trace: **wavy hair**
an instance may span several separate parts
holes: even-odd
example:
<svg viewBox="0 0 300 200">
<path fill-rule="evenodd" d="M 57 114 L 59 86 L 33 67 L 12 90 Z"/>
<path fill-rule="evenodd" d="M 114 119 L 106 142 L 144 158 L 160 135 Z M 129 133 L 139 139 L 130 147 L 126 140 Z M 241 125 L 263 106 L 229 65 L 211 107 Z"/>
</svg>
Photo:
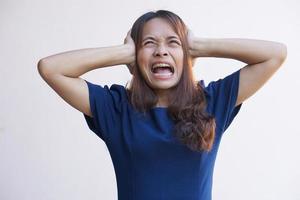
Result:
<svg viewBox="0 0 300 200">
<path fill-rule="evenodd" d="M 192 151 L 210 151 L 212 148 L 215 136 L 215 119 L 207 113 L 205 112 L 206 102 L 204 91 L 199 82 L 197 83 L 194 78 L 192 68 L 193 67 L 192 58 L 189 52 L 187 37 L 187 28 L 182 19 L 174 13 L 166 10 L 159 10 L 155 12 L 148 12 L 139 17 L 134 23 L 131 30 L 131 36 L 135 43 L 136 49 L 136 59 L 137 57 L 137 53 L 141 47 L 142 39 L 142 33 L 144 25 L 150 20 L 154 18 L 161 18 L 167 21 L 174 29 L 181 41 L 184 54 L 183 59 L 183 71 L 180 79 L 177 85 L 169 89 L 171 91 L 168 97 L 169 103 L 167 110 L 170 117 L 174 120 L 175 124 L 173 132 L 174 136 L 179 139 L 182 143 L 187 145 Z M 158 101 L 158 98 L 152 88 L 147 84 L 142 75 L 139 67 L 137 61 L 132 69 L 132 74 L 133 76 L 127 91 L 130 101 L 134 108 L 144 113 L 148 111 L 156 105 Z M 184 96 L 182 94 L 184 90 Z"/>
</svg>

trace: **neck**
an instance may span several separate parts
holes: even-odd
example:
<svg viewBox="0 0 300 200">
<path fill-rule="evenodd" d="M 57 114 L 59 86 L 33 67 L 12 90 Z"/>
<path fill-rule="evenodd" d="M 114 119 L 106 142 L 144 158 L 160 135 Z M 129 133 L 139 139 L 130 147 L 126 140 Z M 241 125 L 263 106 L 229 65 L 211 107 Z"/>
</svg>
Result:
<svg viewBox="0 0 300 200">
<path fill-rule="evenodd" d="M 157 91 L 156 92 L 156 93 L 158 97 L 158 104 L 157 102 L 156 107 L 167 107 L 168 105 L 168 91 L 166 90 L 159 90 Z"/>
</svg>

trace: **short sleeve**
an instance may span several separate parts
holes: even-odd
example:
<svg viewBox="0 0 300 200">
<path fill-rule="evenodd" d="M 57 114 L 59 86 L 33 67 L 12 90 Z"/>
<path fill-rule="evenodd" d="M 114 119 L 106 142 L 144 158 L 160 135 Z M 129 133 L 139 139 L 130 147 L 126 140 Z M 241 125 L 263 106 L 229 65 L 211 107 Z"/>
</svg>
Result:
<svg viewBox="0 0 300 200">
<path fill-rule="evenodd" d="M 242 103 L 236 106 L 235 105 L 237 100 L 238 94 L 239 84 L 240 72 L 241 68 L 226 77 L 209 83 L 205 90 L 208 94 L 209 98 L 209 102 L 208 103 L 216 119 L 217 126 L 221 129 L 222 133 L 227 129 L 239 111 L 242 105 Z"/>
<path fill-rule="evenodd" d="M 99 85 L 91 83 L 85 80 L 87 84 L 89 93 L 89 99 L 90 107 L 93 117 L 91 117 L 83 113 L 85 119 L 87 123 L 90 130 L 91 130 L 105 142 L 109 141 L 110 134 L 114 134 L 116 132 L 120 114 L 122 110 L 122 105 L 121 107 L 123 101 L 125 88 L 123 86 L 114 84 L 110 88 L 106 85 L 103 87 Z"/>
</svg>

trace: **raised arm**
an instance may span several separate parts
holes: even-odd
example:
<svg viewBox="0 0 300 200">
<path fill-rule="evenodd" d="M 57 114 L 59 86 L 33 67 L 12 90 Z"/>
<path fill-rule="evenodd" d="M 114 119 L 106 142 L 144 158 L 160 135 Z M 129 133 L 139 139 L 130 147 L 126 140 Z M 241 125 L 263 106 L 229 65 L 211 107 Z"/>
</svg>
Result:
<svg viewBox="0 0 300 200">
<path fill-rule="evenodd" d="M 41 76 L 54 91 L 70 105 L 89 116 L 92 116 L 89 103 L 89 96 L 87 84 L 84 80 L 79 77 L 83 74 L 94 69 L 116 65 L 125 64 L 127 65 L 135 61 L 135 50 L 134 43 L 128 34 L 125 40 L 125 44 L 117 46 L 82 49 L 64 52 L 43 58 L 38 63 L 38 71 Z"/>
<path fill-rule="evenodd" d="M 284 44 L 270 41 L 249 39 L 230 38 L 219 39 L 197 38 L 190 34 L 189 35 L 190 54 L 191 53 L 193 57 L 218 57 L 235 59 L 247 63 L 247 65 L 241 69 L 240 74 L 239 88 L 236 106 L 240 104 L 251 96 L 263 86 L 279 68 L 285 60 L 287 55 L 287 48 Z"/>
</svg>

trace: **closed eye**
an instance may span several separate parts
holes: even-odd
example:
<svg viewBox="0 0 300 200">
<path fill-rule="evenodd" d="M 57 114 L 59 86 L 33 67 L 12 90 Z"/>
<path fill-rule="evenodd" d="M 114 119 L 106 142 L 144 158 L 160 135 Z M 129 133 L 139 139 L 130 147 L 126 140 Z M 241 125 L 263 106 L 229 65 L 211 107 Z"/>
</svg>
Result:
<svg viewBox="0 0 300 200">
<path fill-rule="evenodd" d="M 153 41 L 147 41 L 143 44 L 145 45 L 153 43 Z"/>
<path fill-rule="evenodd" d="M 172 40 L 169 42 L 174 43 L 180 45 L 181 45 L 179 41 L 175 40 Z"/>
</svg>

